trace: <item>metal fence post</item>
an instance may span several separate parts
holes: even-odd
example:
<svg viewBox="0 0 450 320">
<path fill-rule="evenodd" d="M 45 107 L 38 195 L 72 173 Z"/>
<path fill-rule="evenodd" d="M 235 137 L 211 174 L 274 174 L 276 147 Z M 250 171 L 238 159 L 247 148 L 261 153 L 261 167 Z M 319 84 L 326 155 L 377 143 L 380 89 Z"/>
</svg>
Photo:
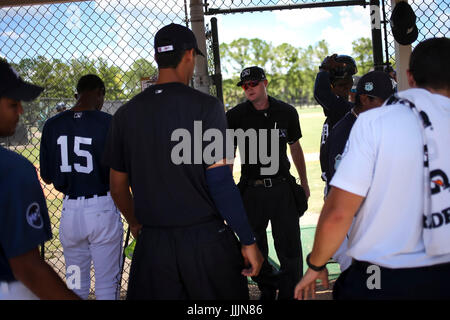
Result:
<svg viewBox="0 0 450 320">
<path fill-rule="evenodd" d="M 193 31 L 196 37 L 199 49 L 201 50 L 203 54 L 207 55 L 206 44 L 206 38 L 204 21 L 203 2 L 202 0 L 191 0 L 190 3 L 191 25 Z M 207 57 L 197 56 L 194 79 L 194 87 L 200 91 L 204 92 L 209 94 L 209 87 L 210 83 L 208 73 L 207 61 Z"/>
<path fill-rule="evenodd" d="M 383 71 L 383 54 L 382 47 L 381 28 L 380 5 L 379 0 L 370 0 L 370 16 L 371 20 L 372 40 L 373 51 L 374 69 L 379 71 Z"/>
<path fill-rule="evenodd" d="M 215 74 L 214 75 L 214 83 L 216 87 L 216 91 L 217 97 L 222 103 L 224 102 L 223 97 L 222 78 L 221 69 L 220 52 L 218 36 L 217 18 L 213 17 L 211 20 L 212 43 L 212 47 L 214 63 Z"/>
<path fill-rule="evenodd" d="M 398 42 L 394 40 L 395 48 L 395 55 L 396 67 L 398 86 L 399 91 L 408 89 L 409 87 L 406 72 L 408 68 L 409 60 L 410 54 L 411 56 L 412 49 L 411 45 L 400 45 Z M 399 0 L 391 0 L 392 10 L 394 9 Z M 404 1 L 407 2 L 409 1 Z"/>
</svg>

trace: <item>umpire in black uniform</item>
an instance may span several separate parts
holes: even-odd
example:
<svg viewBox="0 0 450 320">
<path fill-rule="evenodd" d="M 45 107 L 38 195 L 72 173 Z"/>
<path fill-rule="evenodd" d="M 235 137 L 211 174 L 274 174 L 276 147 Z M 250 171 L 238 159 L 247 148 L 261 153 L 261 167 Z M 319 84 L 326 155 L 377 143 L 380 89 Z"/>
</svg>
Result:
<svg viewBox="0 0 450 320">
<path fill-rule="evenodd" d="M 157 31 L 154 44 L 159 73 L 157 82 L 132 99 L 118 110 L 113 118 L 104 157 L 111 169 L 110 176 L 111 193 L 118 207 L 124 215 L 137 242 L 131 266 L 127 299 L 249 299 L 247 277 L 257 275 L 263 260 L 248 222 L 239 192 L 233 180 L 230 169 L 223 157 L 226 153 L 217 152 L 213 161 L 202 158 L 206 146 L 202 138 L 203 132 L 196 130 L 199 126 L 206 130 L 213 129 L 224 137 L 227 125 L 223 105 L 215 98 L 187 86 L 193 74 L 196 55 L 203 55 L 198 48 L 194 34 L 185 26 L 170 24 Z M 186 138 L 179 143 L 179 133 Z M 177 153 L 181 144 L 187 148 Z M 237 240 L 233 231 L 237 233 L 241 244 Z"/>
<path fill-rule="evenodd" d="M 308 198 L 309 192 L 304 155 L 299 140 L 302 136 L 297 112 L 294 107 L 267 95 L 266 88 L 268 84 L 264 70 L 256 66 L 245 68 L 241 73 L 240 81 L 237 85 L 242 87 L 248 100 L 236 106 L 227 112 L 227 118 L 230 129 L 257 130 L 258 134 L 256 145 L 261 146 L 262 140 L 261 129 L 278 129 L 279 149 L 271 146 L 273 139 L 267 140 L 267 149 L 274 161 L 278 161 L 278 170 L 273 174 L 267 174 L 261 169 L 268 166 L 259 157 L 257 163 L 252 164 L 250 152 L 245 152 L 245 158 L 241 159 L 241 177 L 239 185 L 242 193 L 245 208 L 251 225 L 256 234 L 258 246 L 266 259 L 261 270 L 261 274 L 254 278 L 261 291 L 261 300 L 273 300 L 276 296 L 276 289 L 279 289 L 278 299 L 292 299 L 294 294 L 294 288 L 303 271 L 302 264 L 302 253 L 299 222 L 299 216 L 292 190 L 295 180 L 290 174 L 290 162 L 287 156 L 286 147 L 289 143 L 292 158 L 299 174 L 301 184 Z M 280 262 L 280 274 L 276 273 L 273 267 L 267 262 L 268 248 L 266 230 L 270 220 L 276 252 Z M 246 141 L 244 148 L 250 150 L 250 142 Z M 272 156 L 278 153 L 278 158 Z"/>
</svg>

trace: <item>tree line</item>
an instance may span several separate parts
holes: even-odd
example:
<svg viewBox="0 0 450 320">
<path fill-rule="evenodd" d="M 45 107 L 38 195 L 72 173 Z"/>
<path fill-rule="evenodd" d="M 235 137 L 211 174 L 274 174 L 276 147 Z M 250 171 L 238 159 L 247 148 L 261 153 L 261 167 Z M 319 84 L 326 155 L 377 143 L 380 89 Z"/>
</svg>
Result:
<svg viewBox="0 0 450 320">
<path fill-rule="evenodd" d="M 240 72 L 246 67 L 254 65 L 261 67 L 266 71 L 266 75 L 269 82 L 268 94 L 292 104 L 315 103 L 313 95 L 314 82 L 319 66 L 325 57 L 334 53 L 330 52 L 327 42 L 323 40 L 306 48 L 299 48 L 286 43 L 276 46 L 260 39 L 251 39 L 241 38 L 229 43 L 220 44 L 221 63 L 223 67 L 222 73 L 230 76 L 223 80 L 224 103 L 226 107 L 232 107 L 245 99 L 242 90 L 235 85 L 239 80 Z M 358 75 L 362 75 L 368 72 L 373 65 L 372 54 L 372 44 L 370 38 L 360 38 L 352 42 L 352 56 L 356 61 L 358 69 Z"/>
<path fill-rule="evenodd" d="M 314 103 L 313 90 L 315 77 L 321 62 L 326 56 L 332 54 L 329 49 L 327 43 L 323 40 L 306 48 L 299 48 L 286 43 L 276 46 L 269 42 L 259 39 L 251 39 L 241 38 L 229 43 L 220 44 L 221 64 L 223 68 L 222 73 L 225 77 L 223 81 L 224 103 L 228 109 L 245 99 L 242 90 L 236 86 L 241 70 L 248 66 L 257 65 L 265 69 L 269 84 L 268 90 L 269 94 L 292 104 L 299 104 L 300 101 Z M 33 58 L 25 58 L 12 65 L 25 80 L 46 88 L 41 98 L 66 99 L 74 97 L 77 81 L 83 75 L 90 73 L 98 74 L 105 82 L 106 90 L 105 100 L 128 100 L 141 91 L 141 78 L 157 76 L 157 69 L 153 62 L 142 58 L 136 60 L 126 71 L 102 58 L 92 59 L 83 57 L 66 61 L 40 56 Z M 353 54 L 358 66 L 359 74 L 365 74 L 372 66 L 372 48 L 370 38 L 361 38 L 353 42 Z M 24 118 L 32 120 L 45 117 L 49 106 L 42 103 L 38 100 L 28 107 Z"/>
</svg>

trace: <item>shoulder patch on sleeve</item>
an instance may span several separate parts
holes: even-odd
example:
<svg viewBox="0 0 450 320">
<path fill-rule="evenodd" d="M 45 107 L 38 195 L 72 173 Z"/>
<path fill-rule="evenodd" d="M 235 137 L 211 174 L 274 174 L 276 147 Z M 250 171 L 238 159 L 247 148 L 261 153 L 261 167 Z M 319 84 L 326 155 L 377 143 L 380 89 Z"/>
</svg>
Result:
<svg viewBox="0 0 450 320">
<path fill-rule="evenodd" d="M 38 229 L 42 229 L 43 227 L 43 219 L 40 211 L 40 207 L 38 203 L 37 202 L 33 202 L 33 203 L 29 205 L 26 211 L 26 219 L 29 225 L 33 228 Z"/>
</svg>

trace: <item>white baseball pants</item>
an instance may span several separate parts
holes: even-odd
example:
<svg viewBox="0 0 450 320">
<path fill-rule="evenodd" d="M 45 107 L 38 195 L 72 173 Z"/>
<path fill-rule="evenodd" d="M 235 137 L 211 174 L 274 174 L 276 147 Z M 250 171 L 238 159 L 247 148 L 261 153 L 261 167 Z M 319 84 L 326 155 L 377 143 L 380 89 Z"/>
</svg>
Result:
<svg viewBox="0 0 450 320">
<path fill-rule="evenodd" d="M 0 282 L 0 300 L 39 300 L 39 298 L 32 292 L 22 283 L 18 281 L 11 282 Z"/>
<path fill-rule="evenodd" d="M 68 287 L 83 299 L 88 299 L 91 281 L 90 275 L 91 261 L 94 265 L 95 277 L 95 295 L 98 300 L 116 300 L 119 296 L 119 283 L 121 264 L 123 226 L 120 214 L 108 191 L 109 195 L 87 199 L 83 197 L 73 200 L 64 198 L 60 226 L 60 240 L 63 247 L 66 266 L 66 280 Z"/>
</svg>

